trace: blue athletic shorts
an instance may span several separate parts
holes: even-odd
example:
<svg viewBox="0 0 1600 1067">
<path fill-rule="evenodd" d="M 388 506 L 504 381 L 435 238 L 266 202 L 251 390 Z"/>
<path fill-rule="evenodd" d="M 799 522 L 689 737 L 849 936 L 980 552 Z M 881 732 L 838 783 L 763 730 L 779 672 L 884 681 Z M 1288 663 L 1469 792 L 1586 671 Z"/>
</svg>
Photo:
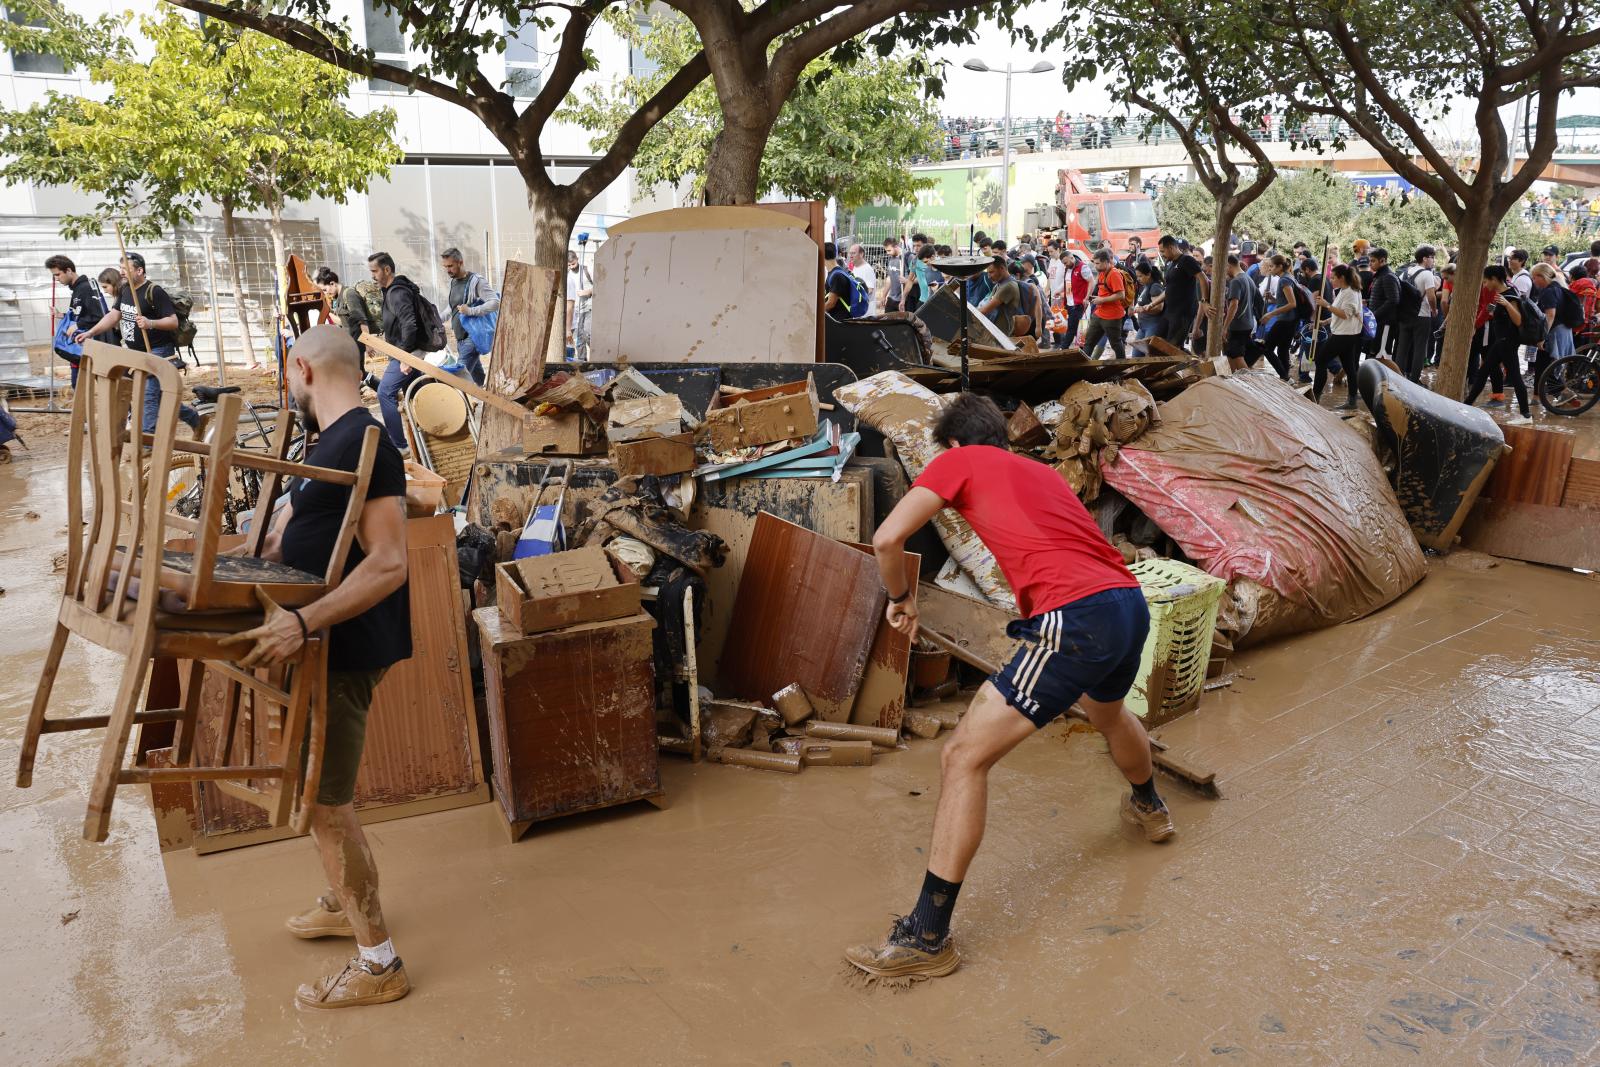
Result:
<svg viewBox="0 0 1600 1067">
<path fill-rule="evenodd" d="M 1136 677 L 1151 620 L 1141 588 L 1108 589 L 1030 618 L 1011 622 L 1006 633 L 1019 642 L 1007 665 L 989 679 L 1009 704 L 1040 728 L 1068 710 L 1083 694 L 1103 703 L 1125 698 Z"/>
</svg>

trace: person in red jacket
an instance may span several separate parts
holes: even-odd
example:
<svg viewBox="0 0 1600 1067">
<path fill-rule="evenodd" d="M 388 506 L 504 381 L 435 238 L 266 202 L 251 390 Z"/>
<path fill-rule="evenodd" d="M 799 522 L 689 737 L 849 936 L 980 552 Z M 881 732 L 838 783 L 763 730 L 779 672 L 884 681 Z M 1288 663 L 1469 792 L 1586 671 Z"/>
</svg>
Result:
<svg viewBox="0 0 1600 1067">
<path fill-rule="evenodd" d="M 960 959 L 948 932 L 956 897 L 984 834 L 988 771 L 1013 748 L 1077 703 L 1107 740 L 1113 760 L 1133 788 L 1122 800 L 1122 818 L 1141 828 L 1150 841 L 1164 841 L 1175 833 L 1169 811 L 1154 788 L 1149 736 L 1123 702 L 1137 674 L 1150 621 L 1140 584 L 1054 467 L 1009 452 L 1005 417 L 990 399 L 962 393 L 934 426 L 934 438 L 950 447 L 931 462 L 879 528 L 873 543 L 888 599 L 888 623 L 914 638 L 919 623 L 914 587 L 905 583 L 904 542 L 946 506 L 958 512 L 989 548 L 1015 594 L 1020 617 L 1007 631 L 1018 643 L 1008 663 L 982 685 L 941 754 L 941 788 L 922 892 L 911 914 L 896 919 L 883 945 L 856 945 L 845 952 L 849 964 L 879 978 L 936 977 L 954 972 Z"/>
</svg>

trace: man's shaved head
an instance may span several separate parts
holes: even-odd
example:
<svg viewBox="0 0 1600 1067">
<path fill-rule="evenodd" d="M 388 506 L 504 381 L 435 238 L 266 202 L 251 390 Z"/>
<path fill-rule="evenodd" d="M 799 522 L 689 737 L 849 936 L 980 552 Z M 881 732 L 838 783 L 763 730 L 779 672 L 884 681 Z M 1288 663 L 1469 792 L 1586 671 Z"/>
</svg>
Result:
<svg viewBox="0 0 1600 1067">
<path fill-rule="evenodd" d="M 328 323 L 311 328 L 301 335 L 291 349 L 292 356 L 302 359 L 311 366 L 317 375 L 342 373 L 355 380 L 359 380 L 364 369 L 359 346 L 343 328 Z"/>
</svg>

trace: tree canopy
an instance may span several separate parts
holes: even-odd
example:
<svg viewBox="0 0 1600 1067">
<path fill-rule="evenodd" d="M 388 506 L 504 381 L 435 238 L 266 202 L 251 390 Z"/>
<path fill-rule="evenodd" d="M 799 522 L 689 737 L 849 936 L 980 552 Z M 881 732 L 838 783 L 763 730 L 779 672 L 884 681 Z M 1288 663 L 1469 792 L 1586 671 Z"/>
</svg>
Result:
<svg viewBox="0 0 1600 1067">
<path fill-rule="evenodd" d="M 915 178 L 908 166 L 938 149 L 938 111 L 923 93 L 919 71 L 928 61 L 918 55 L 840 66 L 827 57 L 812 61 L 783 106 L 761 159 L 760 187 L 804 199 L 836 199 L 847 209 L 881 197 L 905 201 L 929 183 Z M 702 45 L 693 24 L 681 16 L 665 14 L 647 22 L 611 16 L 616 29 L 649 60 L 651 70 L 590 87 L 556 115 L 592 130 L 591 147 L 598 151 L 607 143 L 631 111 L 632 101 L 651 94 Z M 633 161 L 640 186 L 690 183 L 697 199 L 704 192 L 708 159 L 721 126 L 721 112 L 714 85 L 705 81 L 644 138 Z"/>
</svg>

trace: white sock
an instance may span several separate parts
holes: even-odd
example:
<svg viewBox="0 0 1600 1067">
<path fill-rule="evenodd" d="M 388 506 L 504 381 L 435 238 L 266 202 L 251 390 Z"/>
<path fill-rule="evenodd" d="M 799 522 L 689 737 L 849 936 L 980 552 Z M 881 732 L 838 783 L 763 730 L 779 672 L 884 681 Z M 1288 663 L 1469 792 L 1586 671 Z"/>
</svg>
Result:
<svg viewBox="0 0 1600 1067">
<path fill-rule="evenodd" d="M 381 970 L 387 968 L 396 958 L 393 942 L 389 939 L 379 945 L 371 947 L 358 946 L 361 959 L 376 969 Z"/>
</svg>

